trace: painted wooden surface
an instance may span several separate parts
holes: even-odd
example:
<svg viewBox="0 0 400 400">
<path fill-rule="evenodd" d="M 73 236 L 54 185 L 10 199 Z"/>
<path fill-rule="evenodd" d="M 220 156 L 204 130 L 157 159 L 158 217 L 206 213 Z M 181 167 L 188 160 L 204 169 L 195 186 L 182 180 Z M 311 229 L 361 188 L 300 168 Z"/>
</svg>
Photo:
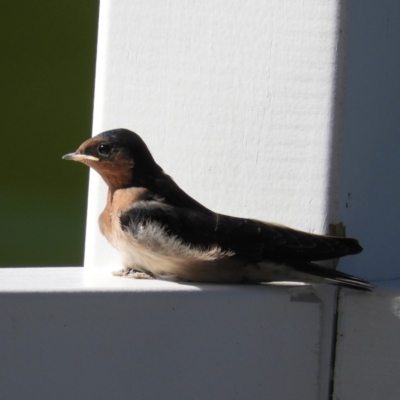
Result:
<svg viewBox="0 0 400 400">
<path fill-rule="evenodd" d="M 112 128 L 124 127 L 135 131 L 143 137 L 157 161 L 185 191 L 213 210 L 229 214 L 269 220 L 314 232 L 324 232 L 332 218 L 332 181 L 336 182 L 331 170 L 332 145 L 331 138 L 335 125 L 334 113 L 336 76 L 340 8 L 337 1 L 290 1 L 286 0 L 238 2 L 222 1 L 140 1 L 106 0 L 101 2 L 93 134 Z M 85 267 L 118 265 L 116 254 L 101 236 L 97 227 L 97 218 L 105 204 L 105 186 L 96 174 L 91 174 L 90 185 Z"/>
<path fill-rule="evenodd" d="M 9 400 L 32 399 L 136 399 L 140 400 L 211 399 L 226 400 L 239 399 L 318 399 L 321 302 L 314 293 L 297 289 L 238 286 L 200 285 L 183 285 L 165 282 L 149 282 L 115 278 L 105 271 L 92 271 L 85 268 L 0 269 L 0 398 Z"/>
<path fill-rule="evenodd" d="M 333 399 L 348 400 L 360 399 L 367 400 L 383 399 L 388 400 L 398 400 L 400 396 L 400 384 L 399 380 L 400 362 L 400 348 L 399 344 L 400 332 L 400 292 L 398 288 L 380 288 L 373 293 L 365 294 L 349 291 L 343 291 L 340 296 L 339 303 L 339 317 L 335 369 L 334 394 Z"/>
<path fill-rule="evenodd" d="M 337 169 L 332 168 L 340 153 L 338 117 L 340 113 L 342 45 L 346 20 L 338 1 L 256 1 L 236 3 L 225 1 L 198 1 L 183 3 L 176 0 L 136 2 L 117 0 L 109 0 L 101 2 L 100 15 L 93 134 L 109 129 L 123 127 L 136 131 L 146 141 L 156 160 L 186 192 L 216 212 L 274 221 L 309 231 L 323 233 L 331 222 L 335 222 L 338 191 Z M 112 271 L 119 267 L 118 255 L 98 232 L 97 219 L 105 204 L 106 186 L 96 174 L 91 172 L 85 256 L 85 267 L 89 269 L 103 267 Z M 328 396 L 334 299 L 333 290 L 329 287 L 320 297 L 321 315 L 315 315 L 309 326 L 311 338 L 319 331 L 318 366 L 307 371 L 314 381 L 309 389 L 313 395 L 323 400 Z M 291 386 L 290 367 L 281 359 L 282 371 L 288 371 L 278 385 L 277 398 L 287 398 L 284 387 Z M 263 348 L 276 345 L 265 343 L 261 337 L 253 341 L 253 348 Z M 253 326 L 245 315 L 234 329 L 241 330 L 241 326 Z M 277 364 L 271 358 L 268 368 L 275 369 Z M 288 316 L 280 314 L 274 324 L 280 325 L 279 320 Z M 266 367 L 257 361 L 255 370 Z M 228 306 L 216 319 L 230 311 Z M 251 398 L 251 392 L 244 392 L 246 398 Z"/>
</svg>

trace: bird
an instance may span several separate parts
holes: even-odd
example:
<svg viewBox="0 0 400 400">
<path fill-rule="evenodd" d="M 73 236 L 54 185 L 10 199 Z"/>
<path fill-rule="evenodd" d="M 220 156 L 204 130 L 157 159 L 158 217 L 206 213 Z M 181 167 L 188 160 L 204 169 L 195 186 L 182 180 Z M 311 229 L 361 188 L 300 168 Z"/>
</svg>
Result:
<svg viewBox="0 0 400 400">
<path fill-rule="evenodd" d="M 107 203 L 99 218 L 99 226 L 102 233 L 119 254 L 122 266 L 114 275 L 142 279 L 159 279 L 203 283 L 264 283 L 288 281 L 310 284 L 326 283 L 348 288 L 369 291 L 374 287 L 368 281 L 318 264 L 324 261 L 360 253 L 363 249 L 356 239 L 321 235 L 301 231 L 277 224 L 254 219 L 234 217 L 213 212 L 185 193 L 175 182 L 155 161 L 147 146 L 139 135 L 127 129 L 121 128 L 106 131 L 85 141 L 75 152 L 64 155 L 63 159 L 81 162 L 97 171 L 108 186 Z"/>
</svg>

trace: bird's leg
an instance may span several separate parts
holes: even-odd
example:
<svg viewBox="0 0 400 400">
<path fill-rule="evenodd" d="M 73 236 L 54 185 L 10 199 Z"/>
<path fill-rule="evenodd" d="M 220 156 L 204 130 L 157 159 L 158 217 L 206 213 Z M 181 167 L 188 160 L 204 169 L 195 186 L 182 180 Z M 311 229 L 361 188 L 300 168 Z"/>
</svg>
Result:
<svg viewBox="0 0 400 400">
<path fill-rule="evenodd" d="M 118 276 L 123 277 L 134 279 L 153 279 L 155 278 L 151 275 L 147 273 L 137 270 L 130 268 L 123 268 L 120 270 L 111 272 L 114 276 Z"/>
</svg>

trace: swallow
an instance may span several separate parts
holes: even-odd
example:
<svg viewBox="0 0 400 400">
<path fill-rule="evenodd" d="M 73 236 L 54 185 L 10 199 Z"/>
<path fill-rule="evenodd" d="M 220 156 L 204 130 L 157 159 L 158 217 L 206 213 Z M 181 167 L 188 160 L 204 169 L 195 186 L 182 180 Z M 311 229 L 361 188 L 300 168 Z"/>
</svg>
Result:
<svg viewBox="0 0 400 400">
<path fill-rule="evenodd" d="M 163 170 L 155 161 L 143 140 L 135 133 L 126 129 L 114 129 L 102 133 L 86 141 L 73 153 L 65 155 L 62 159 L 78 161 L 92 168 L 99 173 L 108 186 L 107 203 L 99 218 L 99 226 L 102 233 L 112 245 L 118 250 L 123 268 L 114 275 L 138 278 L 149 278 L 212 283 L 260 283 L 286 281 L 309 283 L 326 283 L 361 290 L 372 290 L 373 286 L 367 281 L 317 264 L 322 261 L 360 253 L 362 248 L 356 239 L 327 236 L 308 233 L 280 225 L 251 219 L 233 217 L 213 212 L 189 196 Z"/>
</svg>

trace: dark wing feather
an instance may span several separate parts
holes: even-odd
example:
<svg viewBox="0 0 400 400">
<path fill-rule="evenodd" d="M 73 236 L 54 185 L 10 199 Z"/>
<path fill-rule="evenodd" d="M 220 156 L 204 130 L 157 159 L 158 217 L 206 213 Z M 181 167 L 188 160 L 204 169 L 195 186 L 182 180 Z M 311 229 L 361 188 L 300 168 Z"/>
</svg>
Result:
<svg viewBox="0 0 400 400">
<path fill-rule="evenodd" d="M 286 227 L 259 221 L 253 221 L 259 228 L 259 240 L 263 242 L 265 246 L 264 248 L 263 257 L 278 260 L 289 260 L 318 261 L 331 259 L 359 253 L 362 249 L 357 240 L 348 238 L 342 238 L 311 234 Z"/>
<path fill-rule="evenodd" d="M 141 224 L 156 223 L 162 227 L 167 234 L 177 237 L 185 243 L 206 250 L 217 245 L 223 250 L 234 252 L 236 257 L 245 259 L 249 261 L 259 261 L 265 259 L 281 261 L 317 261 L 331 259 L 361 252 L 362 248 L 355 239 L 341 238 L 311 234 L 286 227 L 255 220 L 238 218 L 217 214 L 203 208 L 199 209 L 194 208 L 174 207 L 158 201 L 146 201 L 123 213 L 120 217 L 121 227 L 135 235 L 135 231 Z"/>
<path fill-rule="evenodd" d="M 366 281 L 360 278 L 335 270 L 327 268 L 314 264 L 310 262 L 293 261 L 287 264 L 299 272 L 303 273 L 324 278 L 327 283 L 333 284 L 342 287 L 347 287 L 353 289 L 371 291 L 374 287 L 373 285 Z"/>
<path fill-rule="evenodd" d="M 163 229 L 164 233 L 176 237 L 186 244 L 190 244 L 200 249 L 207 250 L 216 243 L 213 237 L 214 213 L 210 212 L 202 212 L 194 211 L 188 208 L 174 207 L 158 201 L 145 201 L 126 211 L 120 215 L 120 221 L 122 229 L 129 232 L 134 238 L 137 234 L 137 230 L 149 224 L 156 224 Z"/>
</svg>

